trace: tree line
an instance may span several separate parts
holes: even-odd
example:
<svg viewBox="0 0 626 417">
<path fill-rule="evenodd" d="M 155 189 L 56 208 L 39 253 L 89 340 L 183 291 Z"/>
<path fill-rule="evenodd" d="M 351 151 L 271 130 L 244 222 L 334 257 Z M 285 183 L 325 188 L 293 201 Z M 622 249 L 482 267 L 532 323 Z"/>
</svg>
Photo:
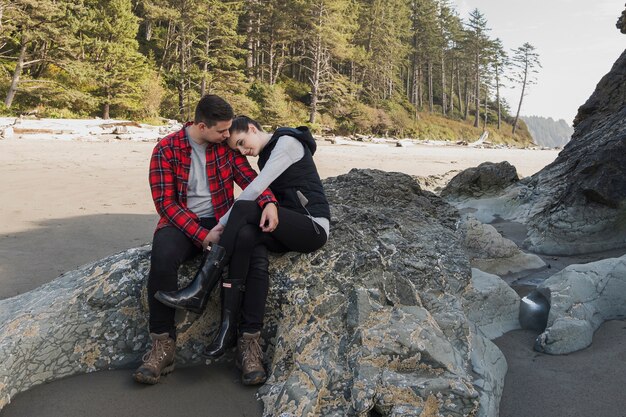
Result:
<svg viewBox="0 0 626 417">
<path fill-rule="evenodd" d="M 527 43 L 507 53 L 501 41 L 490 37 L 487 18 L 476 8 L 463 20 L 448 0 L 0 0 L 0 68 L 3 73 L 0 91 L 4 96 L 3 114 L 36 110 L 50 116 L 75 116 L 126 117 L 145 120 L 163 117 L 188 120 L 199 97 L 209 92 L 223 95 L 238 108 L 270 125 L 308 122 L 314 129 L 350 133 L 374 133 L 409 134 L 426 111 L 486 128 L 488 124 L 499 130 L 505 120 L 515 130 L 523 98 L 540 65 L 534 47 Z M 522 91 L 515 118 L 499 93 L 505 84 L 519 83 Z"/>
</svg>

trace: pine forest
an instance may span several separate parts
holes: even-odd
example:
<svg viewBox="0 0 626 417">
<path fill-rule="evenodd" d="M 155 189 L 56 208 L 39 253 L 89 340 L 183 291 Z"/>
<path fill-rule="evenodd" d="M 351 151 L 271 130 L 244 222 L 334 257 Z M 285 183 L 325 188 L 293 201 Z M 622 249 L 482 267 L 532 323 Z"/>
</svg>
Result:
<svg viewBox="0 0 626 417">
<path fill-rule="evenodd" d="M 216 93 L 230 101 L 236 111 L 258 119 L 267 126 L 308 124 L 315 132 L 348 135 L 356 134 L 455 140 L 465 138 L 475 140 L 486 129 L 495 142 L 527 144 L 532 141 L 518 111 L 540 65 L 533 45 L 527 44 L 508 50 L 498 38 L 492 38 L 486 17 L 477 9 L 462 17 L 448 0 L 0 0 L 0 115 L 33 114 L 40 117 L 84 118 L 88 117 L 123 118 L 158 123 L 165 119 L 192 120 L 194 105 L 203 94 Z M 502 89 L 515 87 L 523 92 L 513 109 L 501 97 Z"/>
</svg>

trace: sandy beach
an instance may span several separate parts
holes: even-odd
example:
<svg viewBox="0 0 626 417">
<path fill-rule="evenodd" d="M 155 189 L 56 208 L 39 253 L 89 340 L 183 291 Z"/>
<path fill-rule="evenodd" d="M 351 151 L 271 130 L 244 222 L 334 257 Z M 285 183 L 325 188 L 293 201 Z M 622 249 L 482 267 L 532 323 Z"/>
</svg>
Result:
<svg viewBox="0 0 626 417">
<path fill-rule="evenodd" d="M 82 142 L 29 139 L 0 140 L 0 299 L 11 297 L 37 287 L 64 272 L 119 251 L 150 242 L 157 219 L 147 183 L 148 162 L 155 142 L 109 141 Z M 195 413 L 225 417 L 260 415 L 261 407 L 254 399 L 255 388 L 241 386 L 231 362 L 177 371 L 156 388 L 135 385 L 126 370 L 78 376 L 43 385 L 19 395 L 0 413 L 2 417 L 25 416 L 92 416 L 183 415 Z M 591 347 L 575 354 L 555 357 L 532 351 L 532 334 L 526 331 L 512 332 L 498 339 L 497 343 L 505 352 L 509 366 L 500 416 L 625 416 L 626 400 L 618 390 L 626 384 L 626 330 L 626 321 L 613 321 L 605 324 L 598 332 Z M 481 149 L 458 146 L 417 145 L 408 147 L 395 147 L 384 145 L 358 146 L 333 145 L 321 141 L 315 157 L 322 178 L 347 173 L 352 168 L 374 168 L 419 176 L 440 175 L 452 170 L 461 170 L 488 161 L 497 162 L 506 160 L 517 167 L 520 176 L 530 176 L 557 158 L 557 150 Z M 554 380 L 553 389 L 546 389 Z"/>
<path fill-rule="evenodd" d="M 155 143 L 123 141 L 96 142 L 21 139 L 17 140 L 0 140 L 0 192 L 3 197 L 0 209 L 0 299 L 10 297 L 32 289 L 71 269 L 127 248 L 150 242 L 157 217 L 149 190 L 147 176 L 149 160 Z M 388 171 L 398 171 L 417 176 L 440 175 L 452 170 L 461 170 L 488 161 L 497 162 L 507 160 L 516 166 L 521 177 L 531 175 L 553 160 L 558 152 L 554 150 L 541 151 L 518 149 L 480 149 L 457 146 L 418 145 L 404 148 L 377 144 L 366 146 L 333 145 L 321 140 L 315 158 L 322 178 L 343 174 L 354 168 L 375 168 Z"/>
</svg>

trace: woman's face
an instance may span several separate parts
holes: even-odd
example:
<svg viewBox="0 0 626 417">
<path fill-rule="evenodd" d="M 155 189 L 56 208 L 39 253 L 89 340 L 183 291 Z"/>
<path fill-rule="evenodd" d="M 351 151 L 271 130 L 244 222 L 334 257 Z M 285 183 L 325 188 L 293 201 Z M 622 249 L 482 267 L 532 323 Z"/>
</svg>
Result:
<svg viewBox="0 0 626 417">
<path fill-rule="evenodd" d="M 261 143 L 259 133 L 255 126 L 249 125 L 248 132 L 240 132 L 240 131 L 231 133 L 228 139 L 228 144 L 232 149 L 237 150 L 242 154 L 246 156 L 258 156 L 261 150 Z"/>
</svg>

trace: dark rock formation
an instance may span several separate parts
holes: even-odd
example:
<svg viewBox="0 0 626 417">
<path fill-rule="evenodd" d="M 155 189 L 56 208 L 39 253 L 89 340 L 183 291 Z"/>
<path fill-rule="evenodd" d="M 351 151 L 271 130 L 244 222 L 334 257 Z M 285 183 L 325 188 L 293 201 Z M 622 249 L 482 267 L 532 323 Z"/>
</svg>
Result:
<svg viewBox="0 0 626 417">
<path fill-rule="evenodd" d="M 447 198 L 479 198 L 491 195 L 496 195 L 509 186 L 517 182 L 519 179 L 516 168 L 505 161 L 500 163 L 485 162 L 474 168 L 469 168 L 461 172 L 454 177 L 441 192 L 441 196 Z"/>
<path fill-rule="evenodd" d="M 620 31 L 621 33 L 626 34 L 626 10 L 624 10 L 618 20 L 616 24 L 616 26 Z"/>
<path fill-rule="evenodd" d="M 494 276 L 471 279 L 470 267 L 457 228 L 459 217 L 456 210 L 435 195 L 422 191 L 413 179 L 404 174 L 354 170 L 346 175 L 324 181 L 334 217 L 329 243 L 317 252 L 306 255 L 290 253 L 271 259 L 272 290 L 268 302 L 265 335 L 271 377 L 260 391 L 267 416 L 358 415 L 374 410 L 381 415 L 497 416 L 506 364 L 504 357 L 485 335 L 496 334 L 509 327 L 518 301 L 515 297 L 495 308 L 489 308 L 492 293 L 501 295 L 504 284 Z M 36 290 L 0 302 L 0 408 L 16 394 L 36 384 L 76 373 L 123 367 L 137 363 L 147 346 L 145 279 L 149 263 L 149 246 L 130 250 L 73 271 Z M 204 315 L 180 314 L 177 361 L 189 365 L 200 361 L 198 354 L 217 325 L 218 303 L 214 298 Z M 181 270 L 181 283 L 189 280 L 195 266 L 192 262 Z M 465 312 L 479 305 L 485 312 Z"/>
<path fill-rule="evenodd" d="M 620 57 L 607 75 L 602 78 L 595 91 L 585 104 L 581 106 L 575 121 L 575 134 L 554 162 L 526 181 L 523 185 L 533 193 L 531 215 L 528 222 L 530 231 L 528 244 L 530 248 L 544 253 L 567 254 L 590 252 L 626 246 L 626 51 Z"/>
<path fill-rule="evenodd" d="M 476 176 L 475 170 L 458 176 L 471 179 L 461 186 L 451 184 L 442 194 L 460 208 L 473 208 L 479 210 L 475 215 L 481 222 L 489 222 L 496 216 L 526 224 L 529 228 L 528 237 L 524 245 L 532 251 L 547 254 L 579 254 L 626 247 L 626 51 L 616 62 L 609 73 L 602 78 L 593 94 L 585 104 L 581 106 L 575 121 L 575 133 L 555 161 L 536 174 L 509 187 L 498 195 L 486 198 L 480 194 L 492 191 L 488 186 L 482 192 L 478 183 L 470 180 Z"/>
</svg>

